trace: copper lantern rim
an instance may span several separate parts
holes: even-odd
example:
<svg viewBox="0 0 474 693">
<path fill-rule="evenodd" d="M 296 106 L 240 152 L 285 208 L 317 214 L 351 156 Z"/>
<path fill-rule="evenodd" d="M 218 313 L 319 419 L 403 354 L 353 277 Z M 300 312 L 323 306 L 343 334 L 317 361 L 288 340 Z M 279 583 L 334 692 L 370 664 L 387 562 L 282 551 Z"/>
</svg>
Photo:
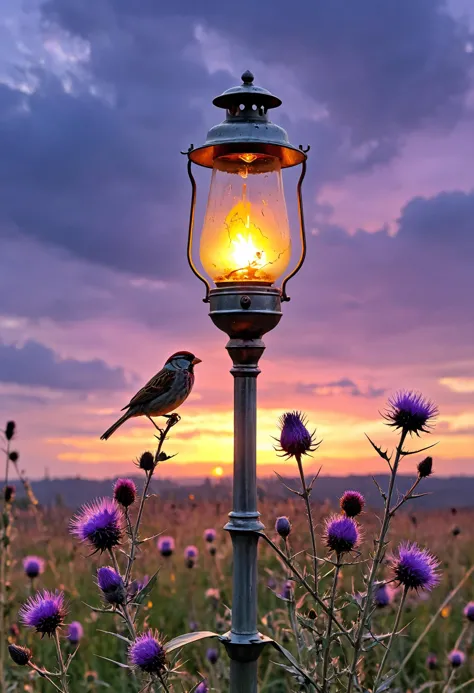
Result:
<svg viewBox="0 0 474 693">
<path fill-rule="evenodd" d="M 242 141 L 234 141 L 202 145 L 193 149 L 188 152 L 188 156 L 191 161 L 197 165 L 207 168 L 212 168 L 216 159 L 233 154 L 245 153 L 266 155 L 279 159 L 282 168 L 288 168 L 296 166 L 303 163 L 307 159 L 307 154 L 300 148 L 293 147 L 292 145 L 283 145 L 280 143 L 268 141 L 246 139 Z"/>
</svg>

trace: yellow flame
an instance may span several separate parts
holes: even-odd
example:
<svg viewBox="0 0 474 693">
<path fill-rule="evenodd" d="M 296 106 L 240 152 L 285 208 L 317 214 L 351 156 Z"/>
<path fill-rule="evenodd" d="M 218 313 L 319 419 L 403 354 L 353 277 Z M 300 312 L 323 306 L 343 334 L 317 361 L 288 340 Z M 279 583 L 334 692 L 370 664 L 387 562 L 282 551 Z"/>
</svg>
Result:
<svg viewBox="0 0 474 693">
<path fill-rule="evenodd" d="M 245 186 L 244 189 L 244 199 L 239 201 L 231 210 L 226 219 L 226 223 L 231 241 L 230 255 L 231 265 L 235 270 L 252 269 L 254 272 L 264 267 L 267 263 L 267 259 L 265 251 L 255 243 L 255 239 L 261 236 L 261 230 L 252 222 L 252 207 L 250 202 L 245 199 Z"/>
<path fill-rule="evenodd" d="M 264 251 L 258 249 L 254 243 L 251 234 L 249 233 L 244 237 L 243 233 L 238 233 L 236 237 L 232 242 L 233 247 L 232 250 L 233 263 L 238 268 L 252 267 L 257 268 L 263 267 L 266 263 L 266 255 Z"/>
</svg>

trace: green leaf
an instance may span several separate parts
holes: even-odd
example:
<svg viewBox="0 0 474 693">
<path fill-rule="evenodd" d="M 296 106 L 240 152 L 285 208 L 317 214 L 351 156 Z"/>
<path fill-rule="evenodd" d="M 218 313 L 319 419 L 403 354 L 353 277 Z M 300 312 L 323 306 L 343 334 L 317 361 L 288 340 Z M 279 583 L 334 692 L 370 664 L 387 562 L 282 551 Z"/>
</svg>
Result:
<svg viewBox="0 0 474 693">
<path fill-rule="evenodd" d="M 177 637 L 173 639 L 164 645 L 165 652 L 172 652 L 172 651 L 197 641 L 208 638 L 216 638 L 220 637 L 218 634 L 210 631 L 199 631 L 197 632 L 184 634 Z"/>
<path fill-rule="evenodd" d="M 98 655 L 95 655 L 99 658 L 110 662 L 122 668 L 129 669 L 131 669 L 131 667 L 127 664 L 122 663 L 106 657 Z"/>
<path fill-rule="evenodd" d="M 284 656 L 292 665 L 296 670 L 304 679 L 307 682 L 314 686 L 316 685 L 313 680 L 300 666 L 297 661 L 291 653 L 278 643 L 272 639 L 271 642 L 272 646 Z"/>
<path fill-rule="evenodd" d="M 157 582 L 157 578 L 159 571 L 157 571 L 150 579 L 144 587 L 137 593 L 133 599 L 133 602 L 137 604 L 141 605 L 149 595 Z"/>
<path fill-rule="evenodd" d="M 98 629 L 98 632 L 101 632 L 105 634 L 108 634 L 112 636 L 122 640 L 129 644 L 133 643 L 132 642 L 131 640 L 122 635 L 118 633 Z"/>
</svg>

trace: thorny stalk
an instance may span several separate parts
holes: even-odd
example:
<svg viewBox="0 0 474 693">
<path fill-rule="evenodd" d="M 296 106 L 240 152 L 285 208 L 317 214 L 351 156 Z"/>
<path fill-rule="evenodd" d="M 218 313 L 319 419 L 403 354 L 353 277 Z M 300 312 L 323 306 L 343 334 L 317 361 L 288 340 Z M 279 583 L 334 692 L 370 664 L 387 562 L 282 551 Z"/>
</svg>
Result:
<svg viewBox="0 0 474 693">
<path fill-rule="evenodd" d="M 307 487 L 302 463 L 301 456 L 299 453 L 295 456 L 299 472 L 302 486 L 302 496 L 305 502 L 306 506 L 312 549 L 314 580 L 314 592 L 317 593 L 318 587 L 318 572 L 317 551 L 315 534 L 310 499 L 311 489 Z"/>
<path fill-rule="evenodd" d="M 403 591 L 399 606 L 392 631 L 390 637 L 387 647 L 384 652 L 384 654 L 379 668 L 376 677 L 373 688 L 374 688 L 374 692 L 377 688 L 377 685 L 382 676 L 385 665 L 388 657 L 390 653 L 394 638 L 397 633 L 402 613 L 405 603 L 408 592 L 408 588 L 406 586 Z"/>
<path fill-rule="evenodd" d="M 67 667 L 65 666 L 62 652 L 59 637 L 57 629 L 54 634 L 54 639 L 56 647 L 57 657 L 60 675 L 62 688 L 64 693 L 68 693 L 68 682 Z"/>
<path fill-rule="evenodd" d="M 327 628 L 325 636 L 323 655 L 323 660 L 322 683 L 323 681 L 322 693 L 326 693 L 328 684 L 328 670 L 330 658 L 332 628 L 335 610 L 335 604 L 340 566 L 340 555 L 338 555 L 336 565 L 334 569 L 334 573 L 329 604 L 329 610 Z"/>
<path fill-rule="evenodd" d="M 5 665 L 6 643 L 5 632 L 6 618 L 7 596 L 6 586 L 7 580 L 7 572 L 8 558 L 10 549 L 9 545 L 10 539 L 9 539 L 11 519 L 10 504 L 6 499 L 6 487 L 8 483 L 8 479 L 10 455 L 10 440 L 7 439 L 5 453 L 6 458 L 5 467 L 5 479 L 3 493 L 2 516 L 2 520 L 1 524 L 2 528 L 0 566 L 0 689 L 5 691 Z"/>
<path fill-rule="evenodd" d="M 55 689 L 60 693 L 64 693 L 63 689 L 58 686 L 48 675 L 45 671 L 44 671 L 38 667 L 32 662 L 30 662 L 32 661 L 28 662 L 28 666 L 35 671 L 42 677 L 40 678 L 45 678 L 48 682 L 52 684 Z"/>
<path fill-rule="evenodd" d="M 450 686 L 454 679 L 456 674 L 456 669 L 452 668 L 451 672 L 447 681 L 444 687 L 443 688 L 442 693 L 448 693 L 450 688 Z"/>
<path fill-rule="evenodd" d="M 391 465 L 391 474 L 388 492 L 386 495 L 383 521 L 379 536 L 377 540 L 377 548 L 373 559 L 372 566 L 368 580 L 364 606 L 360 617 L 359 626 L 355 642 L 352 663 L 350 669 L 346 693 L 351 693 L 356 672 L 367 620 L 372 604 L 372 599 L 373 589 L 380 564 L 385 548 L 385 540 L 389 525 L 392 516 L 391 509 L 391 503 L 397 474 L 400 461 L 403 455 L 403 447 L 408 431 L 404 428 L 401 433 L 393 465 Z"/>
</svg>

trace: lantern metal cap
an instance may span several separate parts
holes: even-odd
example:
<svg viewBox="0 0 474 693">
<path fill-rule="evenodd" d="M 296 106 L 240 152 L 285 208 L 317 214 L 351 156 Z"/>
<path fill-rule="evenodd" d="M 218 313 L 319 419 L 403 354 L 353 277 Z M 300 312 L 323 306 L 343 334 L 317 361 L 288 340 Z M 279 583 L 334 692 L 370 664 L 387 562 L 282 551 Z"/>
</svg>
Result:
<svg viewBox="0 0 474 693">
<path fill-rule="evenodd" d="M 306 154 L 302 149 L 292 145 L 285 130 L 268 119 L 268 110 L 280 106 L 282 101 L 266 89 L 254 85 L 254 76 L 249 70 L 242 74 L 242 84 L 229 89 L 212 101 L 219 108 L 226 109 L 226 119 L 209 130 L 205 144 L 189 150 L 188 155 L 192 162 L 204 167 L 212 168 L 216 158 L 243 153 L 251 153 L 278 158 L 283 168 L 294 166 L 302 163 L 306 158 Z"/>
<path fill-rule="evenodd" d="M 254 80 L 254 75 L 248 70 L 241 75 L 242 84 L 238 86 L 232 87 L 227 90 L 213 100 L 213 104 L 220 108 L 229 109 L 236 103 L 238 104 L 253 100 L 258 97 L 259 103 L 268 109 L 279 107 L 282 103 L 281 99 L 275 96 L 269 91 L 253 84 Z"/>
</svg>

